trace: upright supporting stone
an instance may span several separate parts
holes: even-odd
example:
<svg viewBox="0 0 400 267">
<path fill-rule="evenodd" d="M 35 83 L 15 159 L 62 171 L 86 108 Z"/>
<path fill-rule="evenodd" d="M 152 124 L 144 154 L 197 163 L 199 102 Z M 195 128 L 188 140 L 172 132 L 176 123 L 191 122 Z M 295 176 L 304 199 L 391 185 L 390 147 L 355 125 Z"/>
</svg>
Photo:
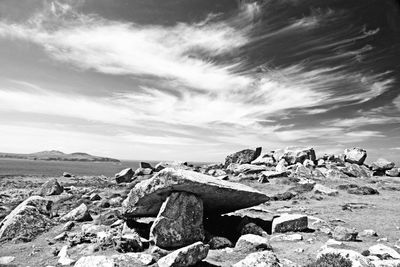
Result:
<svg viewBox="0 0 400 267">
<path fill-rule="evenodd" d="M 150 230 L 150 238 L 154 241 L 156 245 L 162 248 L 174 248 L 183 247 L 204 239 L 203 216 L 203 203 L 201 199 L 192 194 L 184 192 L 175 192 L 168 197 L 163 204 L 156 220 L 153 224 Z"/>
</svg>

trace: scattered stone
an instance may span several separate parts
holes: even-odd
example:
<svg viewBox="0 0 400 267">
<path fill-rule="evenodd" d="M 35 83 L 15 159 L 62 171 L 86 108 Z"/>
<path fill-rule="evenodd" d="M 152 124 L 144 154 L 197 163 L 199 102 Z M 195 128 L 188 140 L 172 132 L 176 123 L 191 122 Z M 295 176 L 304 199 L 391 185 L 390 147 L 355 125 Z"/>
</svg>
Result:
<svg viewBox="0 0 400 267">
<path fill-rule="evenodd" d="M 367 230 L 363 230 L 359 235 L 361 236 L 372 237 L 377 237 L 378 235 L 374 230 L 370 229 L 365 229 Z"/>
<path fill-rule="evenodd" d="M 351 164 L 347 163 L 345 167 L 340 170 L 345 174 L 351 177 L 360 177 L 367 178 L 372 176 L 372 174 L 365 166 L 361 166 L 356 164 Z"/>
<path fill-rule="evenodd" d="M 53 238 L 53 240 L 58 241 L 63 240 L 68 236 L 66 232 L 62 232 L 62 233 Z"/>
<path fill-rule="evenodd" d="M 373 171 L 384 171 L 389 170 L 393 168 L 394 168 L 395 164 L 394 162 L 391 162 L 385 159 L 381 158 L 379 158 L 379 159 L 371 164 L 371 167 Z"/>
<path fill-rule="evenodd" d="M 134 175 L 138 175 L 136 176 L 143 175 L 151 175 L 153 173 L 153 169 L 151 168 L 138 168 L 134 173 Z"/>
<path fill-rule="evenodd" d="M 398 168 L 394 168 L 390 170 L 386 170 L 385 173 L 387 176 L 394 177 L 399 177 L 400 175 L 400 169 Z"/>
<path fill-rule="evenodd" d="M 65 215 L 60 218 L 61 223 L 62 222 L 73 221 L 79 221 L 77 222 L 84 221 L 88 221 L 92 220 L 92 218 L 90 214 L 87 206 L 83 203 L 82 204 Z"/>
<path fill-rule="evenodd" d="M 59 195 L 63 192 L 63 188 L 54 177 L 43 184 L 39 192 L 39 195 L 42 196 Z"/>
<path fill-rule="evenodd" d="M 289 235 L 279 235 L 271 237 L 270 241 L 299 241 L 303 240 L 303 236 L 300 234 L 293 234 Z"/>
<path fill-rule="evenodd" d="M 279 193 L 271 197 L 271 201 L 285 201 L 290 200 L 295 197 L 296 197 L 296 194 L 293 193 L 289 191 L 283 193 Z"/>
<path fill-rule="evenodd" d="M 263 251 L 259 252 L 255 252 L 250 254 L 246 256 L 246 258 L 233 265 L 233 267 L 255 267 L 253 266 L 262 267 L 281 267 L 282 265 L 280 264 L 278 259 L 276 255 L 271 251 Z"/>
<path fill-rule="evenodd" d="M 4 266 L 3 265 L 7 266 L 11 264 L 15 259 L 15 257 L 11 256 L 2 256 L 4 257 L 0 257 L 0 266 Z"/>
<path fill-rule="evenodd" d="M 286 148 L 281 158 L 286 160 L 285 161 L 290 165 L 292 165 L 298 163 L 302 163 L 307 159 L 308 159 L 314 162 L 316 158 L 315 152 L 313 148 Z"/>
<path fill-rule="evenodd" d="M 244 185 L 216 179 L 214 177 L 191 171 L 183 170 L 176 170 L 168 168 L 160 172 L 151 178 L 138 183 L 131 191 L 122 205 L 124 215 L 128 217 L 137 216 L 153 216 L 157 214 L 166 198 L 174 191 L 183 191 L 197 195 L 203 202 L 204 212 L 223 213 L 230 212 L 239 209 L 257 205 L 269 200 L 268 196 L 250 187 Z"/>
<path fill-rule="evenodd" d="M 370 255 L 377 256 L 381 259 L 400 259 L 400 255 L 398 252 L 391 248 L 382 244 L 377 244 L 375 245 L 370 247 L 368 250 L 370 253 Z"/>
<path fill-rule="evenodd" d="M 53 202 L 44 198 L 37 196 L 32 196 L 27 199 L 20 204 L 8 215 L 0 222 L 0 239 L 5 239 L 7 240 L 17 238 L 21 239 L 25 241 L 29 241 L 45 230 L 53 224 L 49 217 L 51 213 L 51 209 Z"/>
<path fill-rule="evenodd" d="M 140 162 L 140 168 L 149 169 L 154 169 L 150 163 L 144 162 Z"/>
<path fill-rule="evenodd" d="M 298 231 L 304 231 L 308 229 L 308 220 L 307 216 L 298 214 L 289 214 L 285 213 L 287 214 L 283 214 L 279 217 L 273 219 L 272 226 L 272 233 L 283 233 L 293 231 L 293 232 Z"/>
<path fill-rule="evenodd" d="M 198 241 L 204 241 L 203 216 L 203 204 L 201 199 L 192 194 L 181 192 L 176 193 L 173 193 L 166 199 L 161 208 L 157 217 L 150 230 L 150 237 L 156 245 L 162 248 L 172 248 L 183 247 Z"/>
<path fill-rule="evenodd" d="M 283 159 L 281 159 L 278 163 L 275 168 L 275 171 L 279 173 L 283 173 L 288 171 L 287 166 L 288 165 L 286 161 Z"/>
<path fill-rule="evenodd" d="M 275 165 L 275 161 L 273 157 L 268 154 L 264 154 L 266 155 L 261 155 L 256 159 L 251 162 L 251 164 L 258 165 L 273 166 Z"/>
<path fill-rule="evenodd" d="M 119 184 L 120 183 L 127 183 L 131 182 L 132 178 L 134 174 L 134 172 L 131 168 L 127 168 L 123 170 L 116 174 L 115 175 L 116 182 Z"/>
<path fill-rule="evenodd" d="M 272 250 L 272 248 L 270 244 L 268 239 L 266 237 L 262 237 L 258 235 L 250 234 L 245 234 L 247 235 L 242 235 L 238 240 L 235 246 L 236 251 L 237 250 L 244 251 L 265 250 Z"/>
<path fill-rule="evenodd" d="M 333 248 L 326 246 L 324 246 L 318 254 L 317 257 L 318 258 L 325 254 L 339 254 L 343 257 L 350 260 L 352 263 L 351 267 L 367 267 L 371 266 L 370 260 L 366 257 L 359 253 L 351 250 L 343 249 L 339 249 Z"/>
<path fill-rule="evenodd" d="M 233 246 L 232 242 L 228 239 L 224 237 L 212 237 L 208 243 L 208 244 L 210 247 L 210 249 L 222 249 L 228 247 L 233 247 Z"/>
<path fill-rule="evenodd" d="M 92 193 L 89 198 L 89 200 L 93 201 L 97 201 L 102 199 L 101 198 L 97 193 Z"/>
<path fill-rule="evenodd" d="M 345 160 L 347 162 L 356 164 L 361 165 L 363 164 L 367 156 L 367 154 L 366 150 L 359 148 L 354 148 L 350 149 L 346 149 L 344 150 Z"/>
<path fill-rule="evenodd" d="M 207 257 L 209 249 L 209 245 L 205 245 L 201 242 L 196 242 L 196 243 L 182 248 L 175 251 L 160 259 L 159 259 L 157 263 L 159 267 L 176 267 L 189 266 L 194 265 Z"/>
<path fill-rule="evenodd" d="M 358 233 L 355 229 L 351 229 L 340 226 L 337 226 L 334 230 L 332 236 L 335 240 L 342 241 L 356 241 L 357 239 Z"/>
<path fill-rule="evenodd" d="M 316 184 L 314 187 L 314 192 L 317 194 L 322 194 L 330 196 L 335 196 L 339 194 L 338 190 L 332 189 L 327 187 L 320 184 Z"/>
<path fill-rule="evenodd" d="M 247 224 L 243 226 L 240 233 L 241 233 L 241 235 L 251 234 L 256 235 L 263 236 L 267 236 L 267 233 L 259 226 L 254 223 L 247 223 Z"/>
<path fill-rule="evenodd" d="M 132 252 L 138 252 L 143 251 L 143 244 L 140 237 L 137 233 L 132 233 L 128 234 L 124 234 L 124 235 L 113 238 L 113 242 L 116 250 L 119 252 L 123 253 Z"/>
<path fill-rule="evenodd" d="M 58 263 L 63 266 L 69 266 L 76 262 L 76 260 L 70 258 L 69 254 L 68 253 L 68 247 L 67 245 L 62 247 L 58 255 L 59 257 Z"/>
<path fill-rule="evenodd" d="M 289 173 L 286 171 L 282 172 L 272 171 L 263 171 L 262 174 L 265 178 L 269 179 L 281 177 L 287 177 Z"/>
<path fill-rule="evenodd" d="M 69 178 L 73 177 L 73 175 L 67 172 L 64 172 L 63 175 L 63 177 Z"/>
<path fill-rule="evenodd" d="M 263 171 L 267 170 L 267 167 L 262 165 L 242 164 L 237 164 L 233 163 L 227 166 L 229 167 L 225 168 L 232 173 L 237 174 L 250 174 L 259 173 Z"/>
</svg>

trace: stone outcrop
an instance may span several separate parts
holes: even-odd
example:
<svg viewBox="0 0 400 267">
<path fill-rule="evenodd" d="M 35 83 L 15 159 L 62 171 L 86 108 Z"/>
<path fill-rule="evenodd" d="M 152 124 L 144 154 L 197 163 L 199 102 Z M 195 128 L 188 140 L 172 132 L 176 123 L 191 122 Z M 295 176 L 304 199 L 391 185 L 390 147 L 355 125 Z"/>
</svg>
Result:
<svg viewBox="0 0 400 267">
<path fill-rule="evenodd" d="M 201 242 L 196 242 L 196 243 L 182 248 L 175 251 L 160 259 L 159 259 L 157 263 L 159 267 L 176 267 L 189 266 L 194 265 L 207 257 L 209 249 L 209 245 L 205 245 Z"/>
<path fill-rule="evenodd" d="M 117 183 L 126 183 L 130 182 L 134 174 L 134 172 L 131 168 L 127 168 L 123 170 L 116 174 L 115 175 L 115 179 Z"/>
<path fill-rule="evenodd" d="M 150 232 L 150 237 L 158 247 L 165 248 L 174 248 L 186 246 L 198 241 L 204 241 L 203 216 L 203 205 L 202 200 L 195 196 L 195 195 L 183 192 L 177 192 L 171 194 L 164 202 L 155 221 L 152 226 Z"/>
<path fill-rule="evenodd" d="M 230 164 L 234 163 L 239 164 L 243 164 L 250 163 L 259 157 L 263 148 L 259 147 L 254 150 L 250 149 L 246 149 L 232 154 L 227 156 L 225 160 L 225 167 L 226 167 Z"/>
<path fill-rule="evenodd" d="M 55 178 L 53 178 L 43 184 L 39 192 L 39 195 L 42 196 L 59 195 L 63 192 L 63 188 L 58 182 Z"/>
<path fill-rule="evenodd" d="M 346 149 L 344 150 L 345 160 L 347 162 L 356 164 L 361 165 L 363 164 L 367 156 L 367 154 L 366 150 L 359 148 L 354 148 L 350 149 Z"/>
<path fill-rule="evenodd" d="M 200 198 L 203 202 L 204 212 L 219 213 L 221 214 L 260 204 L 268 200 L 268 196 L 250 187 L 243 185 L 217 179 L 211 176 L 187 170 L 177 170 L 169 168 L 163 170 L 150 179 L 138 183 L 130 192 L 127 198 L 123 203 L 123 212 L 126 217 L 151 216 L 157 215 L 165 199 L 173 192 L 181 191 L 194 194 Z"/>
<path fill-rule="evenodd" d="M 32 239 L 52 225 L 52 223 L 49 217 L 51 214 L 51 209 L 53 202 L 44 198 L 37 196 L 33 196 L 22 202 L 20 205 L 19 205 L 8 215 L 1 221 L 0 226 L 0 239 L 9 239 L 20 238 L 26 241 L 28 241 Z"/>
</svg>

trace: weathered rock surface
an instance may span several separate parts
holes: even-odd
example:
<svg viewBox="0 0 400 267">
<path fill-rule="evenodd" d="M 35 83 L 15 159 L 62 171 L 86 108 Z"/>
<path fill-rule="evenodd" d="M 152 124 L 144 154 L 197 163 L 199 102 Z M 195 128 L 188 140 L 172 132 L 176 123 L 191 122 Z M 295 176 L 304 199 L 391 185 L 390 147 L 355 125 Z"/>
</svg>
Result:
<svg viewBox="0 0 400 267">
<path fill-rule="evenodd" d="M 241 164 L 251 163 L 251 162 L 259 157 L 263 148 L 259 147 L 254 150 L 250 149 L 246 149 L 232 154 L 227 156 L 225 160 L 225 167 L 232 163 Z"/>
<path fill-rule="evenodd" d="M 42 196 L 58 195 L 62 193 L 63 192 L 63 188 L 58 182 L 55 178 L 53 178 L 43 184 L 39 192 L 39 195 Z"/>
<path fill-rule="evenodd" d="M 130 182 L 134 174 L 134 172 L 131 168 L 127 168 L 123 170 L 116 174 L 115 173 L 115 178 L 117 183 L 126 183 Z"/>
<path fill-rule="evenodd" d="M 194 265 L 199 262 L 206 258 L 209 250 L 209 246 L 205 245 L 201 242 L 197 242 L 193 244 L 182 248 L 175 251 L 160 259 L 159 259 L 157 263 L 159 267 L 181 267 Z"/>
<path fill-rule="evenodd" d="M 342 241 L 356 241 L 357 239 L 358 233 L 355 229 L 351 229 L 340 226 L 337 226 L 334 230 L 332 236 L 335 240 Z"/>
<path fill-rule="evenodd" d="M 330 196 L 335 196 L 339 194 L 338 190 L 332 189 L 327 187 L 320 184 L 316 184 L 314 187 L 314 192 L 318 194 L 322 194 Z"/>
<path fill-rule="evenodd" d="M 268 250 L 272 250 L 272 248 L 270 244 L 268 239 L 266 237 L 262 237 L 258 235 L 251 234 L 247 234 L 241 236 L 236 243 L 235 248 L 236 250 L 245 251 L 249 251 Z"/>
<path fill-rule="evenodd" d="M 371 164 L 371 167 L 373 171 L 384 171 L 389 170 L 393 168 L 394 168 L 395 164 L 394 162 L 391 162 L 385 159 L 381 158 L 379 158 L 379 159 Z"/>
<path fill-rule="evenodd" d="M 325 246 L 321 250 L 318 254 L 317 258 L 318 258 L 325 254 L 329 254 L 333 253 L 335 254 L 339 254 L 343 257 L 349 259 L 352 263 L 352 267 L 370 267 L 371 265 L 370 260 L 366 257 L 355 251 L 350 250 L 346 249 L 338 249 Z"/>
<path fill-rule="evenodd" d="M 88 221 L 92 220 L 92 218 L 90 214 L 87 206 L 83 203 L 81 205 L 76 208 L 72 210 L 68 213 L 61 217 L 60 220 L 61 222 L 74 221 Z"/>
<path fill-rule="evenodd" d="M 256 267 L 254 266 L 261 267 L 281 267 L 282 265 L 280 264 L 278 259 L 275 254 L 271 251 L 262 251 L 260 252 L 254 252 L 246 256 L 246 258 L 233 265 L 233 267 Z"/>
<path fill-rule="evenodd" d="M 158 214 L 162 204 L 169 195 L 173 192 L 179 191 L 191 193 L 196 195 L 202 200 L 205 213 L 209 212 L 216 213 L 225 213 L 260 204 L 268 200 L 268 196 L 250 187 L 226 181 L 215 179 L 214 177 L 191 171 L 166 168 L 150 179 L 138 183 L 130 192 L 127 198 L 123 203 L 123 212 L 126 217 L 143 216 L 154 216 Z"/>
<path fill-rule="evenodd" d="M 264 154 L 266 155 L 261 155 L 257 158 L 251 162 L 251 164 L 256 165 L 260 165 L 273 166 L 275 163 L 275 161 L 273 157 L 269 154 Z"/>
<path fill-rule="evenodd" d="M 350 149 L 346 149 L 344 150 L 345 160 L 347 162 L 356 164 L 361 165 L 363 164 L 367 156 L 367 154 L 366 150 L 359 148 L 354 148 Z"/>
<path fill-rule="evenodd" d="M 372 176 L 372 172 L 367 168 L 365 166 L 361 166 L 356 164 L 351 164 L 347 163 L 345 167 L 340 170 L 345 174 L 351 177 L 362 177 L 367 178 Z"/>
<path fill-rule="evenodd" d="M 196 242 L 204 240 L 203 217 L 203 205 L 202 200 L 195 196 L 195 195 L 183 192 L 177 192 L 171 194 L 162 205 L 158 215 L 150 230 L 150 237 L 156 245 L 162 248 L 174 248 L 186 246 Z"/>
<path fill-rule="evenodd" d="M 208 244 L 210 247 L 210 249 L 220 249 L 228 247 L 233 247 L 233 246 L 232 242 L 228 239 L 224 237 L 212 237 L 208 243 Z"/>
<path fill-rule="evenodd" d="M 380 258 L 399 259 L 400 259 L 400 254 L 395 250 L 389 247 L 382 244 L 377 244 L 375 245 L 370 247 L 368 250 L 370 253 L 370 255 L 378 256 Z"/>
<path fill-rule="evenodd" d="M 400 175 L 400 169 L 398 168 L 394 168 L 390 170 L 386 170 L 385 173 L 387 176 L 394 177 L 399 177 Z"/>
<path fill-rule="evenodd" d="M 272 226 L 272 232 L 275 233 L 283 233 L 291 231 L 303 231 L 308 229 L 308 217 L 304 215 L 296 214 L 283 214 L 279 217 L 277 217 L 273 219 Z"/>
<path fill-rule="evenodd" d="M 19 205 L 8 215 L 1 221 L 0 226 L 0 239 L 8 239 L 21 238 L 26 241 L 28 241 L 32 239 L 52 225 L 52 223 L 49 217 L 51 213 L 51 209 L 53 202 L 44 198 L 37 196 L 33 196 L 22 202 L 20 205 Z"/>
<path fill-rule="evenodd" d="M 246 174 L 258 173 L 267 170 L 267 167 L 262 165 L 244 164 L 239 164 L 231 163 L 226 169 L 231 172 L 237 174 L 241 173 Z"/>
<path fill-rule="evenodd" d="M 302 163 L 307 159 L 308 159 L 314 162 L 316 158 L 315 152 L 313 148 L 286 148 L 283 155 L 281 157 L 283 160 L 284 158 L 286 162 L 291 165 L 298 163 Z"/>
</svg>

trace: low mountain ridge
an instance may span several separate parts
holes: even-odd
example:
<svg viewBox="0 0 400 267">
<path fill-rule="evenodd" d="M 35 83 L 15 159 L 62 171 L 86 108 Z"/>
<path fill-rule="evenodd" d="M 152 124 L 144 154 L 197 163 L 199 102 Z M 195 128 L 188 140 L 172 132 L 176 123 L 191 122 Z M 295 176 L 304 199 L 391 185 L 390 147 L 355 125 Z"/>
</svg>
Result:
<svg viewBox="0 0 400 267">
<path fill-rule="evenodd" d="M 98 162 L 121 162 L 117 159 L 105 157 L 95 156 L 86 153 L 78 152 L 67 154 L 63 152 L 55 150 L 51 150 L 49 151 L 44 151 L 33 153 L 28 154 L 10 153 L 4 153 L 0 152 L 0 158 L 23 159 L 34 160 L 57 161 L 77 161 Z"/>
</svg>

